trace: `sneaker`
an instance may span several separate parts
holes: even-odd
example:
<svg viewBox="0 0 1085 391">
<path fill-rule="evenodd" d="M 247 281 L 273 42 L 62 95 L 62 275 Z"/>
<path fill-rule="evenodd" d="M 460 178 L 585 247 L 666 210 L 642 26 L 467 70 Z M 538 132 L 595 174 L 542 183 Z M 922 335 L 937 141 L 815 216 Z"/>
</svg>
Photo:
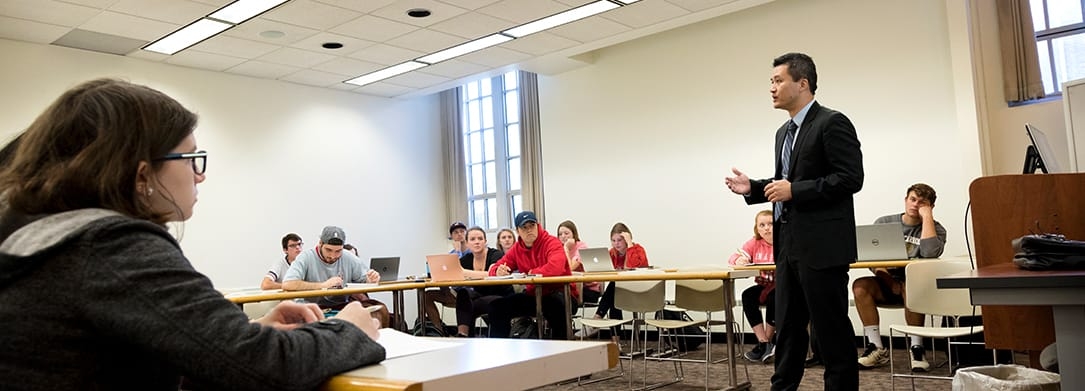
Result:
<svg viewBox="0 0 1085 391">
<path fill-rule="evenodd" d="M 760 361 L 763 363 L 766 363 L 774 357 L 776 345 L 770 342 L 769 342 L 765 348 L 765 352 L 762 356 Z"/>
<path fill-rule="evenodd" d="M 752 362 L 757 362 L 761 361 L 765 353 L 766 349 L 766 343 L 758 343 L 752 350 L 743 354 L 743 357 Z"/>
<path fill-rule="evenodd" d="M 599 333 L 599 329 L 594 327 L 588 326 L 584 326 L 582 329 L 577 331 L 574 336 L 578 338 L 589 338 L 594 336 Z"/>
<path fill-rule="evenodd" d="M 912 372 L 927 372 L 930 366 L 924 357 L 925 350 L 923 346 L 919 345 L 914 345 L 910 347 L 911 357 L 911 368 Z"/>
<path fill-rule="evenodd" d="M 889 361 L 889 353 L 887 348 L 877 348 L 874 344 L 868 343 L 865 351 L 862 356 L 858 360 L 859 369 L 869 369 L 886 365 Z"/>
</svg>

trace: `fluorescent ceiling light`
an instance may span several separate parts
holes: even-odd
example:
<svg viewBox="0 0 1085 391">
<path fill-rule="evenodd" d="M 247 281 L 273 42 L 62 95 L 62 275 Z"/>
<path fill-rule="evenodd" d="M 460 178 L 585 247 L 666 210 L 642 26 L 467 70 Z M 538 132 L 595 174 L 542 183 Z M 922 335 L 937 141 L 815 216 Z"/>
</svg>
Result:
<svg viewBox="0 0 1085 391">
<path fill-rule="evenodd" d="M 503 43 L 511 40 L 514 38 L 501 34 L 494 34 L 489 36 L 481 38 L 428 55 L 417 59 L 417 61 L 423 62 L 429 64 L 433 64 L 479 50 Z"/>
<path fill-rule="evenodd" d="M 290 0 L 237 0 L 231 4 L 213 13 L 208 17 L 236 24 L 238 24 Z"/>
<path fill-rule="evenodd" d="M 502 33 L 518 38 L 544 30 L 581 19 L 600 13 L 619 7 L 620 6 L 609 1 L 602 0 L 589 4 L 525 24 L 505 31 Z"/>
<path fill-rule="evenodd" d="M 208 19 L 201 19 L 158 40 L 143 48 L 145 50 L 164 54 L 171 55 L 197 43 L 205 39 L 215 35 L 233 26 L 231 24 Z"/>
<path fill-rule="evenodd" d="M 361 86 L 408 72 L 427 66 L 427 64 L 415 61 L 410 61 L 377 71 L 348 80 L 344 82 Z"/>
</svg>

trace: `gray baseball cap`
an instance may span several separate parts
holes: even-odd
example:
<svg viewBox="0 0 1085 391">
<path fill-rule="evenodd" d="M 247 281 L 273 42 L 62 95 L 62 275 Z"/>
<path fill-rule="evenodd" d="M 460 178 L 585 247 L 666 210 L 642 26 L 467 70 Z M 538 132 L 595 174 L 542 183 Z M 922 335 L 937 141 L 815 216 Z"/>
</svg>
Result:
<svg viewBox="0 0 1085 391">
<path fill-rule="evenodd" d="M 334 245 L 343 245 L 345 242 L 345 232 L 341 228 L 334 226 L 327 226 L 323 228 L 322 233 L 320 237 L 320 241 L 325 244 Z"/>
</svg>

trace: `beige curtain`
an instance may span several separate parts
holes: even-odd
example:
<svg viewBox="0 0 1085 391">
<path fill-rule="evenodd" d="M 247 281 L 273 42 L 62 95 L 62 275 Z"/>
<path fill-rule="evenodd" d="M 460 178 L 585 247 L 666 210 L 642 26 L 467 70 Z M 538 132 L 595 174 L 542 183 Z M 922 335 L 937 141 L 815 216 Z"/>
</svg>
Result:
<svg viewBox="0 0 1085 391">
<path fill-rule="evenodd" d="M 1029 0 L 996 0 L 996 5 L 998 16 L 1001 52 L 1002 57 L 1004 90 L 1007 101 L 1017 102 L 1040 98 L 1044 97 L 1044 89 L 1040 69 L 1034 30 L 1030 9 Z"/>
<path fill-rule="evenodd" d="M 445 167 L 444 178 L 446 209 L 446 222 L 462 221 L 467 222 L 468 211 L 466 181 L 466 171 L 461 112 L 462 105 L 461 96 L 461 89 L 458 87 L 440 92 L 441 128 Z"/>
<path fill-rule="evenodd" d="M 545 210 L 543 193 L 542 150 L 540 128 L 537 75 L 529 72 L 519 71 L 519 82 L 521 126 L 522 197 L 524 210 L 534 211 L 539 219 L 541 224 L 545 224 Z"/>
</svg>

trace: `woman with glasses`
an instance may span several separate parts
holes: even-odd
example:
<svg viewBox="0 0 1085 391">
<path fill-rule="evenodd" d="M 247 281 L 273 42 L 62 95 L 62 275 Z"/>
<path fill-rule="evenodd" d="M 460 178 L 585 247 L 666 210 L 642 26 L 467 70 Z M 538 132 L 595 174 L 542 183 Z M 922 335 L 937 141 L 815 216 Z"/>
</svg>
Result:
<svg viewBox="0 0 1085 391">
<path fill-rule="evenodd" d="M 349 305 L 334 319 L 324 319 L 316 305 L 283 302 L 261 319 L 252 320 L 215 290 L 208 278 L 194 269 L 164 224 L 190 219 L 197 199 L 197 185 L 205 180 L 207 153 L 199 150 L 193 133 L 198 118 L 175 100 L 151 88 L 117 80 L 101 79 L 82 84 L 64 93 L 21 134 L 17 147 L 5 148 L 0 175 L 0 323 L 0 377 L 12 389 L 116 389 L 177 390 L 182 377 L 204 389 L 313 389 L 332 375 L 385 359 L 384 349 L 373 340 L 378 336 L 374 319 L 358 304 Z"/>
</svg>

